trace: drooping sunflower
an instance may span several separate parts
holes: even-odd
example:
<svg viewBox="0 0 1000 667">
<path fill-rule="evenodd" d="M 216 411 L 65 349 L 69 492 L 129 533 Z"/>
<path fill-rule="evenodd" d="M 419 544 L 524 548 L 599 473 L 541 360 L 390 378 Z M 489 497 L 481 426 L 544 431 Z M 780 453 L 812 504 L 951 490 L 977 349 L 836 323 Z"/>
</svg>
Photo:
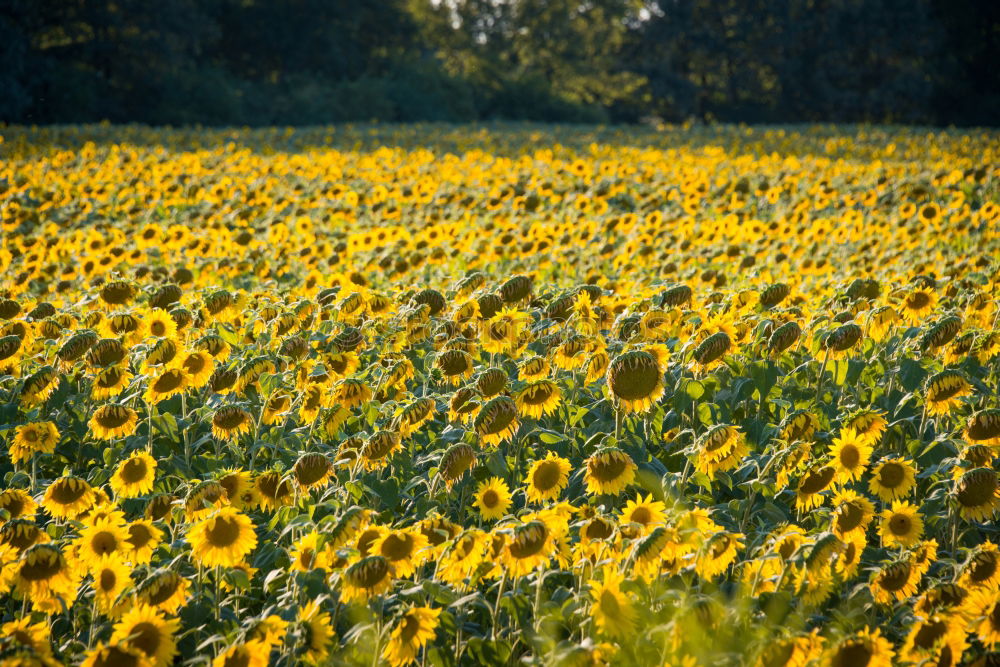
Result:
<svg viewBox="0 0 1000 667">
<path fill-rule="evenodd" d="M 188 380 L 188 386 L 194 389 L 200 389 L 208 383 L 215 370 L 215 360 L 209 353 L 203 350 L 186 350 L 179 353 L 179 359 L 181 367 L 186 375 Z"/>
<path fill-rule="evenodd" d="M 954 495 L 959 505 L 960 514 L 963 519 L 982 521 L 994 516 L 1000 506 L 1000 485 L 996 471 L 990 468 L 981 467 L 965 472 L 955 485 Z"/>
<path fill-rule="evenodd" d="M 42 506 L 53 516 L 57 518 L 74 519 L 91 507 L 95 499 L 94 491 L 86 481 L 74 476 L 64 476 L 50 483 L 42 500 Z"/>
<path fill-rule="evenodd" d="M 30 520 L 34 518 L 38 505 L 32 497 L 24 490 L 15 488 L 6 490 L 0 493 L 0 510 L 6 511 L 11 520 L 21 519 Z"/>
<path fill-rule="evenodd" d="M 492 520 L 500 518 L 504 516 L 512 503 L 512 498 L 507 484 L 500 477 L 493 477 L 479 483 L 476 491 L 474 503 L 483 519 Z"/>
<path fill-rule="evenodd" d="M 908 460 L 896 457 L 883 458 L 873 469 L 869 485 L 870 490 L 874 493 L 884 502 L 888 503 L 906 496 L 916 484 L 915 476 L 916 472 L 912 464 Z"/>
<path fill-rule="evenodd" d="M 117 396 L 122 393 L 129 384 L 133 378 L 132 373 L 126 368 L 114 366 L 100 370 L 93 380 L 91 391 L 93 399 L 103 400 Z"/>
<path fill-rule="evenodd" d="M 396 577 L 403 578 L 410 576 L 427 558 L 426 548 L 428 543 L 427 538 L 417 529 L 397 529 L 383 532 L 371 545 L 370 552 L 381 556 L 386 559 Z"/>
<path fill-rule="evenodd" d="M 215 437 L 221 440 L 235 440 L 242 434 L 248 433 L 253 424 L 251 415 L 241 407 L 233 405 L 220 407 L 212 417 L 212 432 Z"/>
<path fill-rule="evenodd" d="M 187 390 L 189 385 L 189 380 L 186 372 L 181 368 L 165 368 L 151 379 L 143 396 L 145 401 L 152 406 L 171 397 Z"/>
<path fill-rule="evenodd" d="M 823 493 L 829 490 L 836 477 L 837 470 L 834 465 L 817 463 L 807 469 L 800 479 L 796 491 L 796 508 L 802 511 L 807 511 L 823 504 L 825 499 Z"/>
<path fill-rule="evenodd" d="M 128 523 L 125 528 L 128 535 L 126 539 L 128 559 L 134 563 L 144 564 L 150 562 L 154 551 L 162 539 L 163 531 L 157 527 L 148 519 L 140 519 Z"/>
<path fill-rule="evenodd" d="M 988 647 L 994 648 L 1000 645 L 1000 590 L 993 588 L 983 588 L 972 590 L 963 606 L 963 610 L 967 618 L 971 619 L 970 629 L 975 632 L 980 641 Z"/>
<path fill-rule="evenodd" d="M 853 429 L 859 437 L 863 439 L 869 444 L 876 445 L 887 427 L 887 421 L 883 412 L 873 409 L 862 409 L 851 414 L 845 419 L 844 428 Z"/>
<path fill-rule="evenodd" d="M 321 606 L 314 601 L 310 601 L 298 610 L 297 621 L 304 630 L 303 634 L 305 641 L 302 647 L 301 658 L 306 663 L 316 665 L 323 664 L 327 658 L 333 642 L 333 631 L 330 614 L 324 611 Z"/>
<path fill-rule="evenodd" d="M 561 396 L 561 392 L 558 385 L 553 380 L 544 379 L 531 382 L 517 393 L 515 400 L 520 413 L 533 418 L 540 418 L 555 411 L 559 404 Z"/>
<path fill-rule="evenodd" d="M 153 667 L 154 663 L 145 652 L 137 647 L 124 642 L 107 644 L 101 643 L 87 653 L 86 657 L 80 667 Z"/>
<path fill-rule="evenodd" d="M 745 436 L 735 427 L 731 425 L 720 424 L 712 427 L 699 439 L 696 466 L 697 470 L 706 474 L 710 479 L 714 479 L 716 472 L 732 470 L 741 464 L 749 451 Z"/>
<path fill-rule="evenodd" d="M 75 597 L 80 576 L 59 548 L 51 544 L 42 543 L 32 546 L 24 551 L 13 567 L 12 577 L 15 590 L 19 596 L 28 598 L 33 604 L 53 610 L 59 608 L 58 599 L 70 607 Z"/>
<path fill-rule="evenodd" d="M 300 488 L 304 490 L 321 487 L 326 485 L 333 471 L 333 467 L 328 458 L 320 453 L 313 452 L 300 455 L 293 468 L 293 476 Z"/>
<path fill-rule="evenodd" d="M 874 506 L 870 500 L 862 495 L 850 489 L 842 489 L 835 493 L 832 499 L 834 508 L 832 529 L 837 536 L 844 540 L 856 535 L 863 536 L 874 515 Z"/>
<path fill-rule="evenodd" d="M 960 623 L 952 618 L 939 615 L 934 615 L 928 618 L 916 619 L 899 653 L 900 658 L 913 664 L 926 664 L 928 660 L 933 664 L 955 665 L 960 663 L 966 647 L 965 632 Z"/>
<path fill-rule="evenodd" d="M 590 612 L 599 632 L 609 637 L 616 638 L 627 638 L 634 632 L 637 615 L 632 602 L 628 595 L 621 589 L 621 585 L 624 581 L 624 577 L 612 568 L 603 568 L 602 580 L 592 580 L 588 582 L 591 588 L 590 593 L 593 599 Z"/>
<path fill-rule="evenodd" d="M 292 502 L 293 490 L 291 482 L 279 472 L 271 470 L 257 476 L 254 482 L 254 486 L 261 508 L 269 511 Z"/>
<path fill-rule="evenodd" d="M 116 495 L 121 498 L 134 498 L 152 491 L 157 463 L 147 452 L 136 452 L 117 466 L 110 480 L 110 484 Z"/>
<path fill-rule="evenodd" d="M 862 630 L 841 640 L 830 647 L 823 657 L 823 666 L 836 667 L 851 667 L 862 665 L 869 667 L 891 667 L 895 654 L 889 641 L 882 636 L 879 628 L 873 631 L 866 627 Z"/>
<path fill-rule="evenodd" d="M 513 399 L 505 395 L 499 395 L 489 400 L 480 408 L 474 420 L 474 427 L 483 444 L 488 446 L 497 445 L 503 441 L 512 439 L 519 426 L 518 409 Z"/>
<path fill-rule="evenodd" d="M 54 423 L 46 421 L 44 422 L 31 422 L 19 425 L 14 430 L 14 435 L 9 447 L 9 452 L 12 462 L 16 464 L 22 461 L 29 461 L 35 453 L 52 454 L 60 438 L 59 432 Z"/>
<path fill-rule="evenodd" d="M 371 471 L 380 470 L 386 468 L 393 456 L 401 448 L 401 438 L 398 432 L 390 430 L 375 431 L 364 443 L 360 452 L 363 464 L 366 470 Z"/>
<path fill-rule="evenodd" d="M 96 409 L 89 422 L 90 429 L 95 438 L 106 440 L 130 436 L 136 432 L 138 421 L 138 416 L 134 409 L 127 406 L 116 404 L 107 404 Z"/>
<path fill-rule="evenodd" d="M 920 576 L 907 558 L 889 564 L 874 572 L 870 581 L 870 589 L 873 597 L 877 603 L 887 606 L 891 606 L 898 601 L 904 600 L 916 594 Z"/>
<path fill-rule="evenodd" d="M 978 411 L 969 417 L 964 432 L 966 439 L 972 443 L 990 446 L 1000 446 L 1000 408 L 991 408 Z"/>
<path fill-rule="evenodd" d="M 742 534 L 719 531 L 706 540 L 699 551 L 695 563 L 696 573 L 705 580 L 710 580 L 725 571 L 735 559 L 738 553 L 743 547 Z"/>
<path fill-rule="evenodd" d="M 882 520 L 878 530 L 885 546 L 893 546 L 897 545 L 907 547 L 916 544 L 922 535 L 923 531 L 923 522 L 917 506 L 907 502 L 899 501 L 894 501 L 890 509 L 884 510 L 881 515 Z"/>
<path fill-rule="evenodd" d="M 168 619 L 156 609 L 140 603 L 124 614 L 120 621 L 115 624 L 110 642 L 116 643 L 120 642 L 142 651 L 152 662 L 155 667 L 165 667 L 172 662 L 177 653 L 176 643 L 174 636 L 181 622 L 176 619 Z"/>
<path fill-rule="evenodd" d="M 933 290 L 922 287 L 917 287 L 908 292 L 904 297 L 902 303 L 902 315 L 912 324 L 918 324 L 923 321 L 932 313 L 938 302 L 938 296 Z"/>
<path fill-rule="evenodd" d="M 664 386 L 662 379 L 664 369 L 661 365 L 661 357 L 647 349 L 638 349 L 623 353 L 610 362 L 606 374 L 607 384 L 616 406 L 625 413 L 645 413 L 664 395 Z"/>
<path fill-rule="evenodd" d="M 212 667 L 267 667 L 271 649 L 270 645 L 258 640 L 250 640 L 250 641 L 234 644 L 223 651 L 213 660 Z"/>
<path fill-rule="evenodd" d="M 341 581 L 342 585 L 341 596 L 346 602 L 355 601 L 366 601 L 372 597 L 383 593 L 391 587 L 394 576 L 393 569 L 387 560 L 379 555 L 368 555 L 350 566 L 344 571 Z"/>
<path fill-rule="evenodd" d="M 529 502 L 543 502 L 556 499 L 567 484 L 571 465 L 568 460 L 559 456 L 551 450 L 545 457 L 533 463 L 528 472 L 528 484 L 526 490 L 526 495 Z"/>
<path fill-rule="evenodd" d="M 154 572 L 139 586 L 137 596 L 140 603 L 150 606 L 170 615 L 175 615 L 180 608 L 187 602 L 190 583 L 188 579 L 170 569 L 162 569 Z"/>
<path fill-rule="evenodd" d="M 192 546 L 192 557 L 198 562 L 209 567 L 217 565 L 228 567 L 232 567 L 240 563 L 257 545 L 257 538 L 252 520 L 233 508 L 223 507 L 197 523 L 189 530 L 188 538 Z"/>
<path fill-rule="evenodd" d="M 30 615 L 26 615 L 20 619 L 5 623 L 0 626 L 0 637 L 7 641 L 4 647 L 8 649 L 12 646 L 31 648 L 38 656 L 51 657 L 51 645 L 49 624 L 45 622 L 32 623 Z"/>
<path fill-rule="evenodd" d="M 974 548 L 970 554 L 968 559 L 961 569 L 959 583 L 968 589 L 983 588 L 997 589 L 1000 582 L 1000 548 L 988 539 Z"/>
<path fill-rule="evenodd" d="M 586 470 L 584 478 L 586 483 L 588 494 L 618 494 L 634 480 L 637 466 L 627 453 L 616 447 L 604 447 L 599 449 L 586 460 Z"/>
<path fill-rule="evenodd" d="M 830 454 L 836 467 L 836 475 L 839 482 L 843 483 L 859 479 L 869 463 L 873 448 L 869 441 L 851 428 L 844 428 L 838 437 L 834 438 L 830 447 Z"/>
<path fill-rule="evenodd" d="M 526 359 L 520 364 L 518 377 L 522 380 L 529 381 L 529 382 L 546 378 L 549 374 L 551 369 L 548 360 L 544 357 L 535 355 Z"/>
<path fill-rule="evenodd" d="M 440 610 L 425 606 L 414 606 L 405 611 L 391 634 L 382 656 L 386 660 L 394 667 L 402 667 L 416 662 L 418 653 L 429 641 L 434 639 Z"/>
<path fill-rule="evenodd" d="M 549 562 L 559 547 L 558 541 L 568 529 L 565 521 L 555 512 L 545 510 L 527 515 L 513 528 L 510 538 L 505 544 L 502 556 L 508 575 L 515 577 L 525 576 L 540 566 Z"/>
<path fill-rule="evenodd" d="M 933 376 L 926 383 L 925 404 L 930 415 L 941 416 L 949 414 L 961 403 L 960 399 L 971 394 L 971 386 L 961 372 L 953 370 L 947 370 Z"/>
</svg>

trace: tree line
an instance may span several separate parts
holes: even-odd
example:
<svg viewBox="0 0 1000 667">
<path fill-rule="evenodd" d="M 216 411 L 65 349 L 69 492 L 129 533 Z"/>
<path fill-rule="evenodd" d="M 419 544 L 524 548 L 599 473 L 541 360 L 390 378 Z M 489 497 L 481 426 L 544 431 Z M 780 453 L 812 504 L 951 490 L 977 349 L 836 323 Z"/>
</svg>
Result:
<svg viewBox="0 0 1000 667">
<path fill-rule="evenodd" d="M 0 120 L 27 124 L 99 121 L 219 125 L 316 124 L 349 121 L 462 121 L 500 119 L 582 122 L 636 122 L 650 117 L 675 122 L 691 119 L 754 123 L 847 122 L 996 125 L 1000 115 L 1000 3 L 993 0 L 380 0 L 1 0 L 0 13 Z"/>
</svg>

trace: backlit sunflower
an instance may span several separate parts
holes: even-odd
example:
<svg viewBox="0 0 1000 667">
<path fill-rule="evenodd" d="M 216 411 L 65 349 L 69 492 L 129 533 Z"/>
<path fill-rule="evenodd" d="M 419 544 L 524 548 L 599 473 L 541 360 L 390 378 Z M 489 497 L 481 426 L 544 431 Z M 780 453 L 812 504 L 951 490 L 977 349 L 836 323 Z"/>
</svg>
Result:
<svg viewBox="0 0 1000 667">
<path fill-rule="evenodd" d="M 212 432 L 215 437 L 221 440 L 235 440 L 242 434 L 248 433 L 253 425 L 251 415 L 245 410 L 238 406 L 231 405 L 219 408 L 212 417 Z"/>
<path fill-rule="evenodd" d="M 99 644 L 89 652 L 80 667 L 153 667 L 154 663 L 144 651 L 137 647 L 125 642 L 108 644 Z"/>
<path fill-rule="evenodd" d="M 869 463 L 873 448 L 866 438 L 849 428 L 844 428 L 838 437 L 833 439 L 829 452 L 836 467 L 836 475 L 839 482 L 843 483 L 859 479 Z"/>
<path fill-rule="evenodd" d="M 187 602 L 190 583 L 188 579 L 171 570 L 162 569 L 152 573 L 138 588 L 137 597 L 140 603 L 157 609 L 169 615 L 175 615 L 180 608 Z"/>
<path fill-rule="evenodd" d="M 157 527 L 148 519 L 139 519 L 128 523 L 125 527 L 128 536 L 125 540 L 127 544 L 127 557 L 131 562 L 142 564 L 150 562 L 154 551 L 162 539 L 163 531 Z"/>
<path fill-rule="evenodd" d="M 826 667 L 853 667 L 861 665 L 868 667 L 891 667 L 895 654 L 889 641 L 881 636 L 880 629 L 870 630 L 867 627 L 853 635 L 846 637 L 830 647 L 823 657 L 822 664 Z"/>
<path fill-rule="evenodd" d="M 34 518 L 38 505 L 32 497 L 24 490 L 15 488 L 0 492 L 0 510 L 7 512 L 9 519 L 23 519 L 30 520 Z"/>
<path fill-rule="evenodd" d="M 110 484 L 116 495 L 121 498 L 134 498 L 152 491 L 157 463 L 150 455 L 144 452 L 136 452 L 117 466 L 110 480 Z"/>
<path fill-rule="evenodd" d="M 301 659 L 306 663 L 316 665 L 323 664 L 328 656 L 334 637 L 330 614 L 326 612 L 314 601 L 310 601 L 298 610 L 297 622 L 302 629 L 304 641 L 300 653 Z"/>
<path fill-rule="evenodd" d="M 978 411 L 969 417 L 964 432 L 966 439 L 972 443 L 990 446 L 1000 446 L 1000 408 L 991 408 Z"/>
<path fill-rule="evenodd" d="M 134 377 L 128 369 L 116 366 L 112 366 L 101 370 L 94 378 L 91 389 L 93 398 L 99 400 L 103 400 L 117 396 L 122 393 Z"/>
<path fill-rule="evenodd" d="M 180 625 L 180 621 L 176 619 L 167 619 L 156 609 L 140 603 L 125 613 L 119 622 L 115 624 L 111 638 L 112 643 L 120 642 L 142 651 L 152 662 L 155 667 L 164 667 L 171 664 L 177 652 L 174 636 Z"/>
<path fill-rule="evenodd" d="M 966 647 L 965 630 L 954 619 L 939 615 L 935 615 L 928 618 L 916 619 L 899 653 L 900 658 L 914 664 L 920 664 L 930 660 L 932 664 L 954 665 L 959 664 Z"/>
<path fill-rule="evenodd" d="M 834 465 L 813 464 L 800 478 L 796 490 L 796 508 L 801 511 L 807 511 L 823 504 L 825 500 L 823 493 L 830 490 L 836 477 L 837 470 Z"/>
<path fill-rule="evenodd" d="M 572 467 L 568 460 L 559 456 L 551 450 L 544 458 L 534 462 L 528 470 L 526 494 L 528 502 L 543 502 L 556 499 L 568 483 L 568 475 Z"/>
<path fill-rule="evenodd" d="M 89 568 L 93 578 L 93 585 L 97 602 L 102 613 L 109 614 L 114 610 L 122 593 L 131 585 L 131 570 L 117 555 L 110 555 L 101 558 L 98 562 Z"/>
<path fill-rule="evenodd" d="M 128 534 L 123 524 L 114 518 L 104 518 L 85 525 L 76 543 L 78 548 L 77 553 L 78 557 L 83 564 L 91 570 L 99 564 L 104 557 L 116 555 L 121 558 L 127 551 L 129 547 L 127 543 Z"/>
<path fill-rule="evenodd" d="M 985 645 L 991 648 L 996 648 L 1000 643 L 1000 590 L 993 588 L 979 588 L 971 592 L 963 606 L 963 611 L 970 620 L 970 629 L 975 632 L 979 640 Z"/>
<path fill-rule="evenodd" d="M 293 469 L 293 475 L 300 488 L 304 490 L 325 486 L 333 471 L 333 466 L 325 455 L 316 452 L 303 454 L 297 459 Z"/>
<path fill-rule="evenodd" d="M 664 386 L 662 380 L 664 369 L 660 364 L 662 359 L 649 350 L 633 350 L 620 355 L 610 362 L 606 374 L 607 384 L 616 406 L 626 413 L 645 413 L 664 395 Z"/>
<path fill-rule="evenodd" d="M 12 462 L 16 464 L 22 461 L 29 461 L 35 453 L 50 454 L 54 452 L 60 436 L 59 432 L 54 423 L 46 421 L 47 422 L 31 422 L 19 425 L 14 430 L 14 436 L 10 443 L 9 452 Z"/>
<path fill-rule="evenodd" d="M 192 546 L 192 557 L 198 562 L 209 567 L 218 565 L 226 567 L 234 567 L 257 546 L 257 538 L 252 520 L 233 508 L 223 507 L 195 524 L 188 533 L 188 539 Z"/>
<path fill-rule="evenodd" d="M 213 660 L 212 667 L 268 667 L 270 652 L 270 646 L 262 641 L 252 640 L 246 642 L 234 644 L 223 651 Z"/>
<path fill-rule="evenodd" d="M 381 656 L 394 667 L 401 667 L 416 662 L 419 651 L 430 641 L 434 639 L 440 613 L 440 609 L 435 609 L 425 606 L 414 606 L 405 611 L 390 635 L 388 642 Z"/>
<path fill-rule="evenodd" d="M 625 578 L 612 568 L 604 568 L 602 580 L 589 580 L 591 598 L 593 598 L 590 613 L 599 631 L 605 635 L 614 638 L 627 638 L 634 632 L 637 615 L 630 597 L 620 588 Z"/>
<path fill-rule="evenodd" d="M 832 530 L 839 537 L 845 540 L 855 535 L 863 536 L 874 515 L 874 505 L 867 498 L 856 492 L 848 489 L 841 489 L 834 494 L 832 500 L 834 508 Z"/>
<path fill-rule="evenodd" d="M 391 587 L 394 576 L 392 568 L 387 560 L 379 555 L 369 555 L 349 566 L 343 573 L 341 580 L 341 597 L 345 602 L 356 601 L 366 601 L 372 597 L 384 593 Z"/>
<path fill-rule="evenodd" d="M 166 368 L 151 378 L 143 397 L 148 404 L 154 405 L 171 397 L 187 390 L 189 385 L 189 380 L 185 371 L 180 368 Z"/>
<path fill-rule="evenodd" d="M 926 384 L 925 403 L 929 414 L 937 416 L 947 415 L 960 405 L 960 399 L 971 394 L 971 386 L 960 372 L 952 370 L 946 370 L 930 378 Z"/>
<path fill-rule="evenodd" d="M 915 470 L 912 464 L 905 459 L 890 457 L 879 462 L 872 471 L 872 475 L 869 481 L 869 488 L 874 493 L 884 502 L 888 503 L 906 496 L 916 484 Z"/>
<path fill-rule="evenodd" d="M 1000 505 L 1000 485 L 997 474 L 993 469 L 984 467 L 974 469 L 964 473 L 956 483 L 953 493 L 959 505 L 960 514 L 964 519 L 982 521 L 990 518 L 995 515 Z"/>
<path fill-rule="evenodd" d="M 616 447 L 604 447 L 599 449 L 586 460 L 586 470 L 584 478 L 586 483 L 588 494 L 618 494 L 634 480 L 637 467 L 629 455 Z"/>
<path fill-rule="evenodd" d="M 474 503 L 483 519 L 494 520 L 504 516 L 512 503 L 512 498 L 507 484 L 500 477 L 493 477 L 479 483 L 475 496 Z"/>
<path fill-rule="evenodd" d="M 654 501 L 651 494 L 644 497 L 638 493 L 635 500 L 629 500 L 620 515 L 619 519 L 622 524 L 638 524 L 641 528 L 643 535 L 665 521 L 665 504 L 660 501 Z"/>
<path fill-rule="evenodd" d="M 68 607 L 73 603 L 80 580 L 80 573 L 68 562 L 66 557 L 56 545 L 42 543 L 30 547 L 22 553 L 9 574 L 17 595 L 27 599 L 43 610 L 54 611 L 61 607 L 60 600 Z"/>
<path fill-rule="evenodd" d="M 698 451 L 695 469 L 706 474 L 710 479 L 714 479 L 716 473 L 731 470 L 738 467 L 743 461 L 749 451 L 745 436 L 735 426 L 719 424 L 708 430 L 698 441 Z"/>
<path fill-rule="evenodd" d="M 518 410 L 514 400 L 507 396 L 501 395 L 488 400 L 480 409 L 474 420 L 474 427 L 482 442 L 485 446 L 496 445 L 506 440 L 511 440 L 519 427 Z"/>
<path fill-rule="evenodd" d="M 126 437 L 135 433 L 138 422 L 138 415 L 132 408 L 117 404 L 107 404 L 96 409 L 89 421 L 90 430 L 96 439 L 111 440 L 115 438 Z"/>
<path fill-rule="evenodd" d="M 879 441 L 887 426 L 887 421 L 884 413 L 878 410 L 870 409 L 864 409 L 855 412 L 848 416 L 844 423 L 844 429 L 853 429 L 859 437 L 863 439 L 868 443 L 874 445 Z"/>
<path fill-rule="evenodd" d="M 874 572 L 870 581 L 870 590 L 875 601 L 886 606 L 892 606 L 895 602 L 904 600 L 916 594 L 920 576 L 907 558 L 887 565 Z"/>
<path fill-rule="evenodd" d="M 554 512 L 546 510 L 521 517 L 521 521 L 512 528 L 512 533 L 503 550 L 502 558 L 509 576 L 518 577 L 527 575 L 543 564 L 548 563 L 559 548 L 559 541 L 567 530 L 566 522 Z"/>
<path fill-rule="evenodd" d="M 200 389 L 208 383 L 215 370 L 215 361 L 208 352 L 201 350 L 189 350 L 180 352 L 178 356 L 180 365 L 186 375 L 189 388 Z"/>
<path fill-rule="evenodd" d="M 426 560 L 427 556 L 425 549 L 428 543 L 427 539 L 422 533 L 415 529 L 387 530 L 372 542 L 370 549 L 370 553 L 382 556 L 388 563 L 396 577 L 402 578 L 410 576 Z"/>
<path fill-rule="evenodd" d="M 923 321 L 933 312 L 938 300 L 938 296 L 933 290 L 919 287 L 911 290 L 903 297 L 901 313 L 911 324 L 919 324 Z"/>
<path fill-rule="evenodd" d="M 960 571 L 960 584 L 970 589 L 981 588 L 997 588 L 1000 583 L 1000 549 L 991 540 L 986 540 L 974 548 Z"/>
<path fill-rule="evenodd" d="M 95 495 L 89 484 L 84 480 L 74 476 L 64 476 L 50 483 L 45 493 L 41 504 L 52 516 L 59 518 L 74 519 L 88 509 L 94 503 Z"/>
<path fill-rule="evenodd" d="M 561 395 L 560 389 L 556 383 L 550 380 L 544 379 L 531 382 L 518 392 L 515 399 L 519 412 L 529 417 L 540 418 L 555 411 L 559 404 Z"/>
<path fill-rule="evenodd" d="M 380 430 L 372 434 L 362 445 L 360 453 L 364 468 L 369 471 L 381 470 L 387 467 L 394 454 L 399 451 L 401 444 L 401 438 L 399 433 L 391 430 Z"/>
<path fill-rule="evenodd" d="M 882 520 L 878 530 L 885 546 L 912 546 L 918 542 L 923 533 L 923 521 L 916 505 L 901 501 L 894 501 L 890 509 L 884 510 L 881 516 Z"/>
</svg>

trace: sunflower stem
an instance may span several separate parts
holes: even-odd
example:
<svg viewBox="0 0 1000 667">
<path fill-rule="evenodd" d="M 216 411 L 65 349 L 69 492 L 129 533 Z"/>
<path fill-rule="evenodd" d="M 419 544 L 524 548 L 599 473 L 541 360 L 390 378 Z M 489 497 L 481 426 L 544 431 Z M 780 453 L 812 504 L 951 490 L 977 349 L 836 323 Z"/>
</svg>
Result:
<svg viewBox="0 0 1000 667">
<path fill-rule="evenodd" d="M 497 631 L 499 608 L 504 589 L 506 582 L 506 569 L 502 573 L 497 595 L 492 612 L 492 627 L 491 638 L 494 642 L 497 637 Z"/>
<path fill-rule="evenodd" d="M 815 397 L 814 401 L 818 402 L 820 397 L 825 372 L 829 358 L 829 348 L 826 348 L 823 360 L 817 380 L 817 385 Z"/>
</svg>

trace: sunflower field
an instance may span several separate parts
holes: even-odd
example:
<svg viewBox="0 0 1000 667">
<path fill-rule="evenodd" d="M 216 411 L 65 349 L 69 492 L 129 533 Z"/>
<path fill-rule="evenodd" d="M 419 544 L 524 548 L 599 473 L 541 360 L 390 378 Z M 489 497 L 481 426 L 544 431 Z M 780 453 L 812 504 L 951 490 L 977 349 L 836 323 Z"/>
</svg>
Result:
<svg viewBox="0 0 1000 667">
<path fill-rule="evenodd" d="M 0 665 L 156 666 L 375 665 L 995 665 L 1000 661 L 1000 482 L 1000 133 L 879 127 L 740 127 L 366 126 L 224 130 L 99 126 L 0 127 Z"/>
</svg>

